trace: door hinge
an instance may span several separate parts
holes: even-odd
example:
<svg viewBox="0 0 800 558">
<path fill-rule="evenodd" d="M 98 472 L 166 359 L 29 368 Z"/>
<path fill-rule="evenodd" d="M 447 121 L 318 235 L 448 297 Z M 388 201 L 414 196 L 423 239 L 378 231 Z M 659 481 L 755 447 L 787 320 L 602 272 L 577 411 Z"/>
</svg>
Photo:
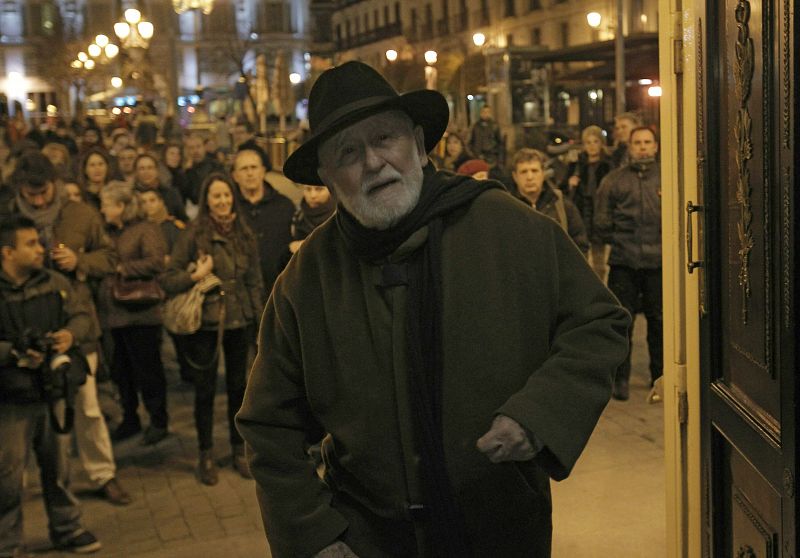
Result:
<svg viewBox="0 0 800 558">
<path fill-rule="evenodd" d="M 685 424 L 688 422 L 688 418 L 689 410 L 687 392 L 679 392 L 677 401 L 678 405 L 678 416 L 679 424 Z"/>
<path fill-rule="evenodd" d="M 682 39 L 675 39 L 672 41 L 673 45 L 673 72 L 676 74 L 683 74 L 683 43 Z"/>
</svg>

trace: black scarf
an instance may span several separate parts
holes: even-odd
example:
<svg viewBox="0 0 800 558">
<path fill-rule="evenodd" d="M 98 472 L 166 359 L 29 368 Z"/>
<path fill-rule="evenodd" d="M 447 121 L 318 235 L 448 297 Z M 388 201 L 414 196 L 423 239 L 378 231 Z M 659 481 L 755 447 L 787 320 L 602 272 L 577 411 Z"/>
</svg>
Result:
<svg viewBox="0 0 800 558">
<path fill-rule="evenodd" d="M 441 245 L 444 226 L 443 218 L 456 209 L 465 206 L 486 190 L 504 187 L 498 182 L 477 180 L 443 171 L 437 172 L 430 164 L 425 167 L 422 191 L 416 207 L 393 228 L 381 231 L 365 228 L 340 206 L 337 215 L 337 224 L 349 248 L 360 258 L 375 262 L 390 255 L 416 231 L 428 225 L 428 238 L 422 251 L 411 256 L 406 268 L 408 289 L 406 330 L 409 362 L 409 395 L 420 456 L 420 470 L 423 476 L 428 521 L 424 525 L 432 555 L 438 558 L 453 556 L 471 557 L 462 515 L 454 496 L 448 475 L 443 442 L 442 417 L 442 375 L 443 371 L 442 326 L 443 303 L 441 265 L 442 260 Z M 397 280 L 397 273 L 393 273 L 396 285 L 405 283 Z"/>
</svg>

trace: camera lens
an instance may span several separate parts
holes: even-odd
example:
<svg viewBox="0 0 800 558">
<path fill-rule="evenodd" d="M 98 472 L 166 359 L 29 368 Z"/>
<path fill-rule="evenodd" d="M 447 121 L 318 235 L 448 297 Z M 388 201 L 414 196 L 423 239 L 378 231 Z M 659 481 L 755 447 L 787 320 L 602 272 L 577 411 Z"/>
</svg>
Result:
<svg viewBox="0 0 800 558">
<path fill-rule="evenodd" d="M 49 366 L 52 371 L 58 373 L 62 373 L 66 371 L 71 365 L 71 358 L 66 354 L 59 354 L 54 356 L 50 361 Z"/>
</svg>

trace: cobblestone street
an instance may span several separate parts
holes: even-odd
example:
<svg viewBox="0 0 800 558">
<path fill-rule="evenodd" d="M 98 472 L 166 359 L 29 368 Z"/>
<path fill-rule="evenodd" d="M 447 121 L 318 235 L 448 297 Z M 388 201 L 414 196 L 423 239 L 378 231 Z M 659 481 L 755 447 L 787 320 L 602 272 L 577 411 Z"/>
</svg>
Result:
<svg viewBox="0 0 800 558">
<path fill-rule="evenodd" d="M 215 444 L 220 466 L 220 483 L 212 488 L 202 485 L 195 479 L 196 445 L 192 413 L 192 389 L 179 381 L 168 343 L 164 349 L 169 384 L 170 437 L 150 449 L 139 445 L 139 436 L 115 446 L 118 463 L 118 478 L 135 499 L 128 507 L 114 507 L 86 490 L 88 482 L 79 475 L 72 485 L 82 502 L 84 525 L 103 542 L 103 549 L 94 556 L 136 558 L 185 558 L 224 556 L 257 558 L 270 557 L 263 533 L 253 482 L 242 479 L 231 467 L 223 393 L 218 394 L 215 412 Z M 664 505 L 662 405 L 646 405 L 646 351 L 642 317 L 637 321 L 631 401 L 610 403 L 572 477 L 561 483 L 553 483 L 554 517 L 553 558 L 589 558 L 607 556 L 629 558 L 647 555 L 657 558 L 664 547 Z M 39 477 L 33 469 L 29 475 L 31 486 L 24 505 L 26 542 L 30 553 L 47 558 L 68 556 L 51 550 L 42 502 L 36 486 Z M 118 412 L 109 397 L 110 383 L 100 385 L 108 412 Z"/>
</svg>

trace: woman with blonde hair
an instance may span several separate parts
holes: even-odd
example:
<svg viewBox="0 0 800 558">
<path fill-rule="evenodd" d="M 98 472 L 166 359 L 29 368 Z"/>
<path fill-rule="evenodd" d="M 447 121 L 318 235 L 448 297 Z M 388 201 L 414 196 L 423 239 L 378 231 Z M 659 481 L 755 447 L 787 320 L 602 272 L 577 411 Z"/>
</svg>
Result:
<svg viewBox="0 0 800 558">
<path fill-rule="evenodd" d="M 592 267 L 600 278 L 605 280 L 606 272 L 606 249 L 605 245 L 594 230 L 594 197 L 601 180 L 613 167 L 613 163 L 608 153 L 604 131 L 598 126 L 592 125 L 585 128 L 581 134 L 581 140 L 582 150 L 576 162 L 570 163 L 566 175 L 566 183 L 561 185 L 562 190 L 566 191 L 580 212 L 591 244 L 590 257 Z"/>
<path fill-rule="evenodd" d="M 116 441 L 127 439 L 142 430 L 138 414 L 139 392 L 150 418 L 150 424 L 144 434 L 143 445 L 155 444 L 167 436 L 166 379 L 160 353 L 162 321 L 160 303 L 156 302 L 134 304 L 122 301 L 119 296 L 119 282 L 133 279 L 153 281 L 165 268 L 166 247 L 158 225 L 141 219 L 138 199 L 131 185 L 121 181 L 111 181 L 100 191 L 101 211 L 108 225 L 108 232 L 115 244 L 119 260 L 115 275 L 104 277 L 98 297 L 98 312 L 103 331 L 110 330 L 114 346 L 112 375 L 118 386 L 123 410 L 123 420 L 111 437 Z"/>
<path fill-rule="evenodd" d="M 73 173 L 72 160 L 68 148 L 63 144 L 56 142 L 51 142 L 44 145 L 41 149 L 42 154 L 49 159 L 55 168 L 59 179 L 64 181 L 71 180 Z"/>
</svg>

